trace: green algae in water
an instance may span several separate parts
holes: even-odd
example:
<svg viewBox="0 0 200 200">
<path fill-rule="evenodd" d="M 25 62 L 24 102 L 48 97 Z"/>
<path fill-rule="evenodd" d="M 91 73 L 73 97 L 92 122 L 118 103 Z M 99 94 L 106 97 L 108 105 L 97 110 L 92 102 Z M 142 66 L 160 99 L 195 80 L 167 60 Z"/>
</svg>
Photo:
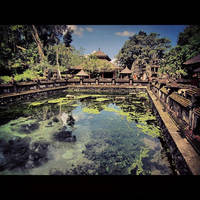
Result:
<svg viewBox="0 0 200 200">
<path fill-rule="evenodd" d="M 31 103 L 30 106 L 39 106 L 47 102 L 46 100 L 44 101 L 39 101 Z"/>
<path fill-rule="evenodd" d="M 53 146 L 49 150 L 52 155 L 51 159 L 45 164 L 36 168 L 29 170 L 28 174 L 49 174 L 50 169 L 59 169 L 63 172 L 68 171 L 67 174 L 73 174 L 74 170 L 78 174 L 130 174 L 132 170 L 136 170 L 136 174 L 150 174 L 143 162 L 143 158 L 147 158 L 151 155 L 152 162 L 160 162 L 161 149 L 156 146 L 160 141 L 155 139 L 160 135 L 160 129 L 156 126 L 152 125 L 149 121 L 156 121 L 155 117 L 149 110 L 148 102 L 144 101 L 140 104 L 140 98 L 136 99 L 131 98 L 123 100 L 123 102 L 115 104 L 110 102 L 115 102 L 113 96 L 105 95 L 98 95 L 86 94 L 81 96 L 76 95 L 73 100 L 60 96 L 59 98 L 43 100 L 47 103 L 39 104 L 43 101 L 31 102 L 33 103 L 28 112 L 28 117 L 20 118 L 11 121 L 4 126 L 0 126 L 0 137 L 13 136 L 19 135 L 21 137 L 28 136 L 25 134 L 19 133 L 17 128 L 20 124 L 37 122 L 40 124 L 39 129 L 35 130 L 28 135 L 32 140 L 32 142 L 41 140 L 50 142 Z M 75 143 L 58 142 L 53 139 L 53 135 L 65 126 L 68 131 L 70 127 L 67 124 L 67 118 L 69 114 L 75 118 L 74 127 L 71 134 L 76 136 L 77 140 Z M 153 138 L 153 147 L 151 143 L 145 142 L 144 137 Z M 163 172 L 153 169 L 159 174 L 165 173 L 171 174 L 170 170 Z M 158 152 L 154 156 L 152 148 L 157 148 Z M 59 120 L 56 122 L 52 121 L 55 116 Z M 140 93 L 141 99 L 147 95 Z M 17 127 L 13 131 L 10 129 Z M 21 174 L 25 174 L 22 170 Z M 12 174 L 12 169 L 9 173 Z M 152 151 L 150 154 L 150 148 Z M 163 163 L 168 161 L 163 161 Z"/>
<path fill-rule="evenodd" d="M 98 109 L 85 107 L 81 110 L 84 112 L 91 114 L 99 114 L 100 113 Z"/>
<path fill-rule="evenodd" d="M 67 98 L 60 98 L 56 99 L 48 100 L 48 103 L 54 103 L 52 104 L 56 103 L 60 103 L 64 101 L 67 101 L 69 99 Z"/>
<path fill-rule="evenodd" d="M 110 100 L 111 99 L 105 98 L 97 98 L 96 101 L 101 102 Z"/>
<path fill-rule="evenodd" d="M 144 124 L 137 124 L 136 126 L 140 129 L 141 129 L 143 133 L 149 135 L 153 137 L 159 137 L 160 135 L 160 129 L 152 125 Z"/>
<path fill-rule="evenodd" d="M 128 168 L 128 173 L 131 174 L 131 170 L 135 169 L 136 167 L 136 175 L 144 175 L 146 174 L 143 169 L 143 165 L 142 160 L 143 158 L 148 157 L 149 150 L 150 149 L 146 148 L 143 147 L 140 151 L 136 158 L 134 163 Z"/>
</svg>

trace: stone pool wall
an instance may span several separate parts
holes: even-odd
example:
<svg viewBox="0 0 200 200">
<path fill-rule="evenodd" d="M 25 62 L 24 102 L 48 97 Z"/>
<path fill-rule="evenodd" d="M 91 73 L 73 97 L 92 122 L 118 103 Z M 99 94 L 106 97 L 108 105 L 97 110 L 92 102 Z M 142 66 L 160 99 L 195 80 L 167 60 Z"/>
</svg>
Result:
<svg viewBox="0 0 200 200">
<path fill-rule="evenodd" d="M 164 144 L 166 144 L 169 150 L 169 156 L 171 159 L 172 163 L 177 171 L 177 174 L 182 175 L 199 175 L 200 173 L 200 168 L 199 170 L 200 162 L 200 158 L 188 141 L 183 137 L 180 131 L 172 121 L 169 114 L 165 111 L 164 112 L 163 108 L 158 100 L 159 99 L 154 98 L 153 93 L 147 89 L 148 95 L 151 101 L 152 109 L 158 120 L 160 128 L 161 126 L 163 136 Z"/>
<path fill-rule="evenodd" d="M 90 86 L 82 85 L 69 85 L 67 86 L 62 86 L 54 88 L 46 88 L 38 90 L 20 91 L 22 92 L 17 93 L 13 93 L 5 94 L 0 96 L 0 105 L 5 105 L 5 104 L 17 102 L 20 103 L 20 101 L 35 99 L 42 98 L 46 97 L 50 95 L 55 95 L 63 92 L 67 93 L 72 92 L 70 93 L 76 92 L 87 93 L 100 94 L 104 93 L 105 94 L 127 94 L 130 92 L 135 91 L 139 91 L 143 90 L 144 91 L 146 90 L 144 86 L 105 86 L 95 85 L 97 86 L 89 85 Z"/>
<path fill-rule="evenodd" d="M 155 114 L 158 121 L 160 127 L 162 131 L 162 138 L 164 141 L 164 145 L 167 145 L 167 147 L 169 150 L 170 151 L 168 155 L 170 159 L 176 170 L 177 174 L 182 175 L 191 175 L 192 173 L 187 164 L 183 156 L 180 152 L 171 135 L 165 125 L 165 124 L 162 119 L 151 98 L 149 97 L 151 101 L 152 109 L 154 113 Z"/>
<path fill-rule="evenodd" d="M 67 93 L 71 92 L 71 93 L 75 92 L 80 93 L 106 94 L 116 94 L 123 95 L 127 94 L 131 92 L 137 92 L 144 91 L 144 93 L 147 89 L 146 87 L 138 86 L 105 86 L 81 85 L 83 86 L 77 85 L 69 85 L 67 86 L 62 86 L 55 88 L 45 88 L 41 90 L 31 90 L 23 92 L 10 94 L 3 96 L 0 97 L 0 104 L 2 105 L 4 104 L 17 102 L 19 103 L 23 100 L 28 100 L 42 98 L 49 97 L 49 95 L 54 95 L 59 94 L 63 92 Z M 193 174 L 188 166 L 187 162 L 185 161 L 184 157 L 180 151 L 166 126 L 161 117 L 159 112 L 154 104 L 154 103 L 151 97 L 148 92 L 148 94 L 150 99 L 152 103 L 152 109 L 155 114 L 157 117 L 160 127 L 161 127 L 163 136 L 164 144 L 166 144 L 170 152 L 169 153 L 170 156 L 173 164 L 177 170 L 177 174 L 185 175 L 192 174 Z"/>
</svg>

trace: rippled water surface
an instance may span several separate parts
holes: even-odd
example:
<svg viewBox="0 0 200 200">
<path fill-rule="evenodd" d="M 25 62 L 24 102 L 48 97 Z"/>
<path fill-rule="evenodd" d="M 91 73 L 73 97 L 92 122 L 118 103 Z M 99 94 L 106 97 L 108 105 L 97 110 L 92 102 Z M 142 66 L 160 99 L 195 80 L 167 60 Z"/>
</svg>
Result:
<svg viewBox="0 0 200 200">
<path fill-rule="evenodd" d="M 80 175 L 143 175 L 166 175 L 173 174 L 170 164 L 167 157 L 167 150 L 162 147 L 160 140 L 162 138 L 160 129 L 150 107 L 150 102 L 145 91 L 122 96 L 118 95 L 75 94 L 71 95 L 62 94 L 58 96 L 31 102 L 25 102 L 20 104 L 7 107 L 3 106 L 0 109 L 1 126 L 0 127 L 0 140 L 4 139 L 8 142 L 14 138 L 30 138 L 29 148 L 35 143 L 40 142 L 48 143 L 48 147 L 46 152 L 40 162 L 35 158 L 34 162 L 29 160 L 30 156 L 19 166 L 5 163 L 8 155 L 3 148 L 0 148 L 0 174 L 16 174 L 47 175 L 51 174 Z M 27 165 L 28 162 L 36 163 L 37 160 L 38 165 Z M 70 138 L 63 135 L 71 133 Z M 21 154 L 12 153 L 20 158 Z M 14 161 L 11 158 L 9 162 Z"/>
</svg>

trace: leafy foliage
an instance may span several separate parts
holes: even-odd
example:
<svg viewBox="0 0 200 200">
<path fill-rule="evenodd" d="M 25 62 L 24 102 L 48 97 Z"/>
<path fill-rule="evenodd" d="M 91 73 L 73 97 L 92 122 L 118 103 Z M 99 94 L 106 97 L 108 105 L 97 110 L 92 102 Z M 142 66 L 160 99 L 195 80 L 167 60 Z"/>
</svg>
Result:
<svg viewBox="0 0 200 200">
<path fill-rule="evenodd" d="M 9 78 L 8 77 L 14 76 L 17 81 L 24 80 L 28 80 L 36 77 L 37 75 L 42 76 L 45 68 L 54 68 L 56 65 L 56 58 L 55 49 L 58 49 L 59 62 L 61 62 L 64 67 L 65 54 L 63 52 L 69 47 L 72 40 L 71 34 L 74 32 L 66 25 L 0 25 L 0 52 L 1 56 L 0 63 L 1 80 L 4 82 L 8 82 Z M 41 60 L 41 50 L 45 57 Z"/>
<path fill-rule="evenodd" d="M 186 76 L 188 71 L 184 68 L 183 63 L 193 57 L 199 54 L 200 52 L 200 26 L 198 25 L 191 25 L 186 27 L 184 31 L 179 34 L 178 39 L 177 46 L 176 46 L 166 53 L 163 60 L 162 61 L 160 71 L 161 73 L 168 74 L 170 77 L 179 78 L 182 76 Z"/>
<path fill-rule="evenodd" d="M 139 33 L 132 36 L 126 41 L 124 45 L 121 49 L 117 56 L 117 58 L 119 62 L 122 66 L 126 66 L 131 69 L 133 63 L 134 63 L 136 60 L 139 66 L 149 64 L 152 59 L 157 60 L 155 59 L 160 59 L 164 56 L 164 52 L 170 47 L 169 42 L 170 44 L 170 40 L 166 38 L 159 38 L 159 34 L 155 33 L 150 33 L 149 36 L 146 32 L 140 31 Z"/>
<path fill-rule="evenodd" d="M 0 76 L 0 80 L 4 83 L 8 83 L 13 79 L 9 76 Z"/>
</svg>

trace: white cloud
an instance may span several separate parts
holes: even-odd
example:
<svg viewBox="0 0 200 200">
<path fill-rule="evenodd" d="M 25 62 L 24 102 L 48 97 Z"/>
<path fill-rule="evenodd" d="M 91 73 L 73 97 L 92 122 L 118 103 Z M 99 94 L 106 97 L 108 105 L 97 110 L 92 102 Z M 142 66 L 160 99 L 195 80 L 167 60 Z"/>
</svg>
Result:
<svg viewBox="0 0 200 200">
<path fill-rule="evenodd" d="M 84 31 L 93 32 L 93 28 L 87 27 L 85 28 L 79 27 L 76 25 L 68 25 L 68 27 L 72 29 L 74 34 L 79 36 L 79 37 L 83 36 L 83 33 Z"/>
<path fill-rule="evenodd" d="M 77 35 L 81 37 L 83 34 L 84 29 L 80 27 L 79 27 L 76 25 L 69 25 L 67 26 L 73 30 L 75 35 Z"/>
<path fill-rule="evenodd" d="M 86 26 L 86 30 L 89 32 L 93 32 L 93 28 L 87 27 Z"/>
<path fill-rule="evenodd" d="M 115 34 L 119 36 L 125 36 L 123 37 L 133 36 L 135 33 L 127 31 L 122 31 L 124 32 L 116 32 Z"/>
</svg>

